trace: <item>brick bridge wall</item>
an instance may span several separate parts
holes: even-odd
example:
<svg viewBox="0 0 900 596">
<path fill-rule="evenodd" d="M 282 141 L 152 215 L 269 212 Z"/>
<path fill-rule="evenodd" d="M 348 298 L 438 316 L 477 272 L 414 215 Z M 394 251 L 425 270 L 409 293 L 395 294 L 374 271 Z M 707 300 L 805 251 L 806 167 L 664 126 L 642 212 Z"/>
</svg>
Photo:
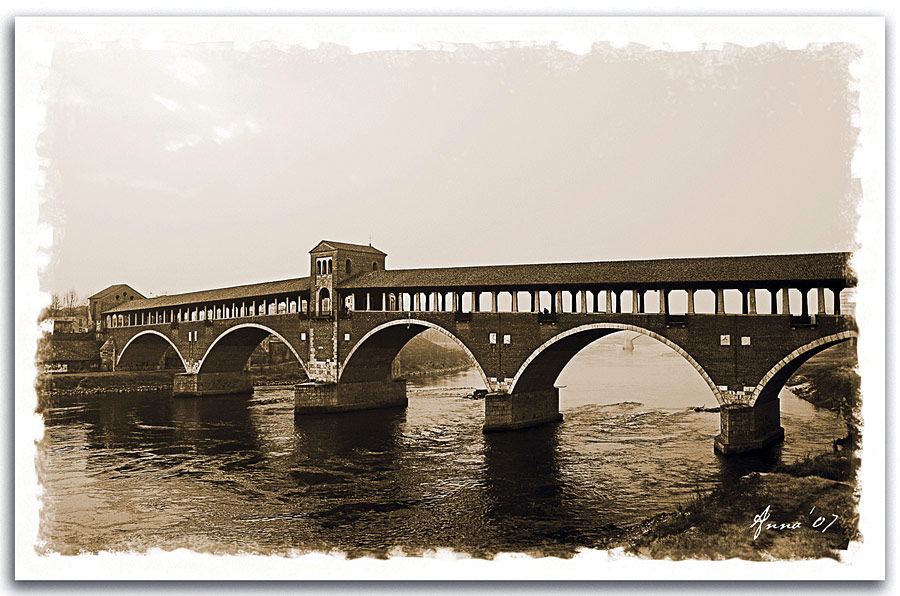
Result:
<svg viewBox="0 0 900 596">
<path fill-rule="evenodd" d="M 296 313 L 207 321 L 180 322 L 175 329 L 169 324 L 108 329 L 122 360 L 128 361 L 130 349 L 143 345 L 144 358 L 153 360 L 152 342 L 144 340 L 124 349 L 130 338 L 149 329 L 167 338 L 178 348 L 189 372 L 197 372 L 207 349 L 216 342 L 216 349 L 203 365 L 203 371 L 219 372 L 243 369 L 243 355 L 271 331 L 277 333 L 297 353 L 311 377 L 326 381 L 342 380 L 359 382 L 389 379 L 389 363 L 409 338 L 427 327 L 437 327 L 458 340 L 469 352 L 485 376 L 489 389 L 519 393 L 549 389 L 564 365 L 573 354 L 595 339 L 622 329 L 633 329 L 670 343 L 701 372 L 705 372 L 719 402 L 751 403 L 754 389 L 781 360 L 824 338 L 855 330 L 851 317 L 818 314 L 815 327 L 791 327 L 789 315 L 689 315 L 685 326 L 667 326 L 664 314 L 559 313 L 554 324 L 540 324 L 536 313 L 471 313 L 469 322 L 458 321 L 451 312 L 378 312 L 356 311 L 349 317 L 334 321 L 309 319 Z M 257 332 L 244 331 L 245 339 L 237 341 L 238 333 L 227 331 L 250 324 L 264 327 Z M 540 356 L 531 360 L 535 351 L 549 342 L 553 344 Z M 163 352 L 167 346 L 161 338 L 154 344 Z M 196 343 L 186 340 L 192 331 L 197 331 Z M 372 329 L 393 323 L 383 330 L 369 336 Z M 564 341 L 550 341 L 570 332 Z M 529 371 L 519 374 L 527 360 Z"/>
<path fill-rule="evenodd" d="M 354 312 L 352 318 L 338 321 L 338 359 L 341 363 L 341 375 L 353 375 L 355 381 L 366 377 L 358 371 L 370 368 L 380 374 L 383 369 L 372 365 L 365 348 L 357 345 L 370 331 L 378 326 L 409 319 L 440 327 L 461 342 L 481 367 L 491 390 L 536 391 L 550 388 L 570 357 L 587 344 L 604 335 L 623 329 L 638 331 L 665 340 L 709 377 L 707 382 L 718 388 L 717 399 L 721 402 L 749 402 L 757 385 L 783 358 L 823 338 L 855 330 L 851 317 L 819 314 L 815 327 L 791 327 L 789 315 L 689 315 L 685 326 L 667 326 L 665 314 L 559 313 L 555 324 L 540 324 L 535 313 L 472 313 L 470 322 L 457 322 L 453 313 L 417 312 Z M 540 346 L 568 332 L 589 326 L 599 327 L 570 335 L 569 344 L 560 350 L 564 357 L 546 365 L 539 384 L 513 385 L 522 367 Z M 542 364 L 537 358 L 529 362 L 529 367 Z M 610 329 L 599 329 L 604 325 L 619 327 Z M 496 343 L 491 343 L 491 334 L 496 334 Z M 520 381 L 525 382 L 528 377 L 524 373 Z M 509 344 L 503 343 L 508 334 Z"/>
<path fill-rule="evenodd" d="M 170 323 L 140 326 L 109 328 L 106 332 L 116 343 L 120 363 L 129 361 L 128 354 L 132 347 L 125 347 L 131 339 L 143 332 L 152 331 L 164 336 L 175 346 L 184 361 L 187 372 L 197 372 L 202 359 L 214 342 L 218 342 L 220 348 L 226 348 L 225 332 L 236 333 L 238 327 L 252 325 L 262 327 L 258 333 L 246 333 L 245 344 L 255 341 L 246 354 L 246 358 L 237 362 L 245 350 L 236 349 L 238 346 L 228 346 L 233 355 L 227 356 L 223 353 L 218 355 L 219 361 L 231 360 L 224 370 L 241 371 L 250 353 L 271 331 L 280 336 L 291 349 L 299 355 L 305 368 L 309 361 L 309 321 L 296 313 L 288 314 L 236 318 L 224 320 L 181 322 L 174 326 Z M 161 355 L 169 345 L 160 338 L 154 344 Z M 191 333 L 196 331 L 197 341 L 192 343 L 187 340 Z M 204 366 L 204 370 L 217 359 L 213 356 Z M 306 333 L 306 340 L 302 339 L 301 333 Z M 135 341 L 132 346 L 139 344 Z"/>
</svg>

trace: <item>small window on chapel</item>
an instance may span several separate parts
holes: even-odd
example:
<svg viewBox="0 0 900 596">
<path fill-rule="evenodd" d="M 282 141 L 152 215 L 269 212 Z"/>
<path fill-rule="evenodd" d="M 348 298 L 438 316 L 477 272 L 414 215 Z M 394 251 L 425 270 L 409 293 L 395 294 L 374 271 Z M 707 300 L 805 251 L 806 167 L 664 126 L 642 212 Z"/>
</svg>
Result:
<svg viewBox="0 0 900 596">
<path fill-rule="evenodd" d="M 351 272 L 351 261 L 352 260 L 348 259 L 346 261 L 346 273 L 348 276 Z"/>
<path fill-rule="evenodd" d="M 378 269 L 377 262 L 373 262 L 372 265 L 372 270 L 375 271 Z"/>
</svg>

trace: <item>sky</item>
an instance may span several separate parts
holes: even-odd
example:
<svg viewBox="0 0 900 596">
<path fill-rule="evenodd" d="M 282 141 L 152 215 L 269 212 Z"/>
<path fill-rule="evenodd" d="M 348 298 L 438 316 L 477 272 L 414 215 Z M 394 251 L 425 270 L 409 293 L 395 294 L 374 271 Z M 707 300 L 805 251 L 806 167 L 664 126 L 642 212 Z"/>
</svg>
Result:
<svg viewBox="0 0 900 596">
<path fill-rule="evenodd" d="M 454 44 L 435 49 L 352 52 L 340 44 L 327 43 L 311 48 L 262 40 L 247 45 L 223 42 L 169 43 L 151 49 L 115 38 L 89 44 L 55 44 L 43 90 L 47 118 L 37 146 L 48 174 L 41 217 L 53 226 L 53 245 L 41 289 L 61 294 L 72 287 L 84 298 L 114 283 L 126 283 L 148 296 L 304 276 L 309 272 L 308 252 L 321 238 L 372 245 L 388 253 L 388 268 L 815 252 L 854 249 L 860 187 L 850 168 L 858 133 L 853 121 L 857 98 L 849 68 L 858 52 L 847 43 L 791 48 L 774 43 L 690 51 L 667 51 L 597 39 L 588 54 L 504 40 L 491 45 Z"/>
</svg>

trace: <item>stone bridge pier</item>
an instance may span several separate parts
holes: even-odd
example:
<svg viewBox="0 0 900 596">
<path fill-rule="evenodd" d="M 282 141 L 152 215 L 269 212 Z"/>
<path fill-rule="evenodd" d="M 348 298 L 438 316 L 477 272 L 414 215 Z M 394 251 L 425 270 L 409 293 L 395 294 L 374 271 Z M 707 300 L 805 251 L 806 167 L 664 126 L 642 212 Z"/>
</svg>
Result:
<svg viewBox="0 0 900 596">
<path fill-rule="evenodd" d="M 720 433 L 715 440 L 715 450 L 723 454 L 743 453 L 765 448 L 783 440 L 785 432 L 780 423 L 780 401 L 779 394 L 787 382 L 805 362 L 815 355 L 830 347 L 842 342 L 855 340 L 858 334 L 854 329 L 846 329 L 799 346 L 773 365 L 754 387 L 744 387 L 744 391 L 724 391 L 723 400 L 720 407 Z"/>
<path fill-rule="evenodd" d="M 392 363 L 403 346 L 416 335 L 428 328 L 420 322 L 413 324 L 395 324 L 367 333 L 364 341 L 360 341 L 346 358 L 342 367 L 332 361 L 310 364 L 310 382 L 295 386 L 295 415 L 338 412 L 389 407 L 404 407 L 408 404 L 405 379 L 392 379 Z"/>
<path fill-rule="evenodd" d="M 744 453 L 762 449 L 783 441 L 784 431 L 780 424 L 780 400 L 775 397 L 764 402 L 758 403 L 754 406 L 736 403 L 727 403 L 720 406 L 720 434 L 715 437 L 714 447 L 717 452 L 724 454 Z"/>
<path fill-rule="evenodd" d="M 720 432 L 714 443 L 715 451 L 724 454 L 736 454 L 764 449 L 783 440 L 784 430 L 781 425 L 779 393 L 793 374 L 812 356 L 836 344 L 857 337 L 854 329 L 839 330 L 842 321 L 822 321 L 822 329 L 791 329 L 781 321 L 772 320 L 765 328 L 757 329 L 758 347 L 739 330 L 737 345 L 733 346 L 730 335 L 720 335 L 721 325 L 711 333 L 704 333 L 703 320 L 695 323 L 692 338 L 681 337 L 678 329 L 667 329 L 666 334 L 630 324 L 596 323 L 575 327 L 547 340 L 523 361 L 514 377 L 486 396 L 484 431 L 513 430 L 560 420 L 559 389 L 553 385 L 562 370 L 577 353 L 592 342 L 606 335 L 624 329 L 650 336 L 671 348 L 687 361 L 706 382 L 720 406 Z M 830 325 L 835 332 L 814 339 Z M 683 346 L 691 347 L 690 353 Z"/>
<path fill-rule="evenodd" d="M 295 386 L 295 414 L 309 414 L 330 413 L 391 407 L 406 407 L 408 403 L 405 378 L 354 382 L 324 382 L 312 381 Z"/>
<path fill-rule="evenodd" d="M 508 430 L 515 430 L 548 423 L 561 421 L 563 417 L 559 410 L 559 390 L 556 386 L 528 392 L 510 393 L 501 392 L 489 393 L 485 398 L 485 412 L 484 431 L 488 432 Z"/>
<path fill-rule="evenodd" d="M 186 373 L 176 374 L 173 379 L 173 396 L 204 396 L 249 393 L 253 393 L 253 385 L 251 377 L 244 371 L 226 371 L 220 372 Z"/>
</svg>

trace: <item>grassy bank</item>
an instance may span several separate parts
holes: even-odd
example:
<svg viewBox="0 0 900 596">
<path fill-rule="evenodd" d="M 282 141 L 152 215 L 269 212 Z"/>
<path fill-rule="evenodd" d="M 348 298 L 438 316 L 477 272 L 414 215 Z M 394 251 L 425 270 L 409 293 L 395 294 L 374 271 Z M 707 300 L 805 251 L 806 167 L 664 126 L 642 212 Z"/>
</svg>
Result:
<svg viewBox="0 0 900 596">
<path fill-rule="evenodd" d="M 749 560 L 839 558 L 851 540 L 859 539 L 854 484 L 856 464 L 848 456 L 838 453 L 828 453 L 777 468 L 772 474 L 752 473 L 740 479 L 735 485 L 703 495 L 699 494 L 675 513 L 659 515 L 644 522 L 634 535 L 622 545 L 627 551 L 644 557 L 682 559 L 724 559 L 736 557 Z"/>
<path fill-rule="evenodd" d="M 646 521 L 619 545 L 629 552 L 651 558 L 688 559 L 726 559 L 735 557 L 750 560 L 839 558 L 850 542 L 859 539 L 857 505 L 855 490 L 858 461 L 852 454 L 858 435 L 859 389 L 855 346 L 848 343 L 827 350 L 809 360 L 788 383 L 789 388 L 799 397 L 817 406 L 838 412 L 847 423 L 848 435 L 842 450 L 803 459 L 789 465 L 779 465 L 770 473 L 751 473 L 730 486 L 705 494 L 698 492 L 676 512 L 657 516 Z"/>
<path fill-rule="evenodd" d="M 40 375 L 37 380 L 36 388 L 39 395 L 87 395 L 99 393 L 134 392 L 171 390 L 173 386 L 173 377 L 181 370 L 132 371 L 63 373 Z M 252 366 L 249 372 L 255 386 L 280 385 L 290 385 L 305 381 L 306 377 L 302 368 L 297 362 L 263 366 Z"/>
<path fill-rule="evenodd" d="M 857 359 L 855 346 L 847 342 L 833 347 L 815 356 L 801 366 L 797 372 L 788 382 L 788 386 L 795 395 L 817 406 L 847 414 L 856 408 L 860 379 L 856 371 Z"/>
<path fill-rule="evenodd" d="M 861 400 L 859 391 L 860 379 L 856 369 L 857 365 L 856 346 L 848 341 L 828 349 L 807 361 L 787 383 L 787 387 L 798 397 L 816 406 L 837 412 L 844 419 L 847 429 L 847 433 L 843 441 L 848 449 L 852 450 L 859 444 L 860 414 Z"/>
<path fill-rule="evenodd" d="M 171 390 L 175 371 L 129 371 L 107 372 L 63 373 L 42 375 L 38 376 L 36 388 L 39 395 L 78 395 L 99 393 Z"/>
</svg>

